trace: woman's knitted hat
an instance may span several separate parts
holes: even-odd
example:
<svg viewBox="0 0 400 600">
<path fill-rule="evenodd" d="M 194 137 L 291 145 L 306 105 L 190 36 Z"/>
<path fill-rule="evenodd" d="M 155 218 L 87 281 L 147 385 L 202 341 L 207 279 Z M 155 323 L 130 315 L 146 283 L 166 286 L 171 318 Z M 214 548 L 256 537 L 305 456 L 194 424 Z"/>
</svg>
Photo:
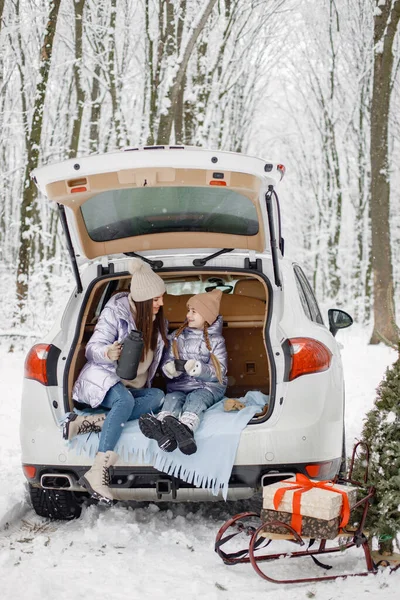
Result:
<svg viewBox="0 0 400 600">
<path fill-rule="evenodd" d="M 132 275 L 130 290 L 130 295 L 135 302 L 141 302 L 155 298 L 165 293 L 165 284 L 161 277 L 152 271 L 150 265 L 139 259 L 132 259 L 128 267 L 129 271 Z"/>
<path fill-rule="evenodd" d="M 209 325 L 213 324 L 219 314 L 220 303 L 222 295 L 222 291 L 215 289 L 210 292 L 198 294 L 190 298 L 187 303 L 188 308 L 192 308 L 202 316 Z"/>
</svg>

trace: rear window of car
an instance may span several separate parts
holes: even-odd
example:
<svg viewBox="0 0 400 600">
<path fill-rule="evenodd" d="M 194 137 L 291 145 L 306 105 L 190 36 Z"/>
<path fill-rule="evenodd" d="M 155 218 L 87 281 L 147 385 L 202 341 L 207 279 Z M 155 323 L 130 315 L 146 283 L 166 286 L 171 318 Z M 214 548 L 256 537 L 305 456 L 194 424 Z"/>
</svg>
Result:
<svg viewBox="0 0 400 600">
<path fill-rule="evenodd" d="M 93 241 L 102 242 L 128 237 L 148 234 L 182 232 L 205 232 L 248 236 L 257 235 L 259 228 L 256 207 L 249 198 L 235 191 L 222 187 L 148 187 L 110 190 L 89 198 L 81 207 L 82 214 L 89 236 Z"/>
</svg>

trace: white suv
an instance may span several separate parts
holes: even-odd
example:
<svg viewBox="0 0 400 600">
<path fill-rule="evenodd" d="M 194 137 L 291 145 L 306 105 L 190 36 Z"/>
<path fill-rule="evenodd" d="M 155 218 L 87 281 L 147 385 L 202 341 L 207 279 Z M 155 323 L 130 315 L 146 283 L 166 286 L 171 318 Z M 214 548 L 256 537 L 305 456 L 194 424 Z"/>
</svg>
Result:
<svg viewBox="0 0 400 600">
<path fill-rule="evenodd" d="M 227 397 L 241 398 L 250 390 L 259 390 L 269 397 L 268 405 L 243 429 L 229 483 L 228 499 L 249 497 L 262 486 L 298 472 L 320 480 L 336 476 L 343 458 L 344 422 L 344 385 L 340 353 L 334 337 L 337 330 L 353 323 L 350 316 L 339 310 L 329 310 L 329 328 L 325 326 L 315 296 L 299 264 L 285 257 L 278 199 L 275 189 L 284 174 L 284 166 L 245 155 L 177 146 L 157 146 L 86 157 L 36 169 L 31 175 L 42 192 L 58 206 L 77 285 L 47 338 L 32 348 L 26 357 L 21 420 L 22 461 L 35 511 L 49 518 L 67 519 L 79 516 L 82 502 L 88 497 L 77 481 L 91 467 L 92 459 L 71 449 L 62 437 L 62 423 L 67 412 L 73 410 L 72 387 L 85 361 L 85 347 L 102 309 L 113 294 L 128 289 L 131 275 L 127 271 L 129 256 L 142 256 L 166 282 L 164 309 L 172 331 L 184 320 L 187 297 L 216 286 L 223 290 L 221 311 L 229 361 Z M 151 466 L 119 461 L 113 470 L 111 486 L 121 500 L 214 500 L 211 492 L 162 473 Z M 152 384 L 160 388 L 166 384 L 160 374 Z"/>
</svg>

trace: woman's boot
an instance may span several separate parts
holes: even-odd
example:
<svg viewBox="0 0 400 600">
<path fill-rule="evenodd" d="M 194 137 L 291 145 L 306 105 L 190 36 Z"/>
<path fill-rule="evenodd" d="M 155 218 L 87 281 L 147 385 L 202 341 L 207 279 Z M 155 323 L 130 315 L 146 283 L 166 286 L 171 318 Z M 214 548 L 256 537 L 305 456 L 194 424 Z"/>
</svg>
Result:
<svg viewBox="0 0 400 600">
<path fill-rule="evenodd" d="M 97 452 L 93 465 L 89 471 L 79 479 L 78 483 L 89 491 L 93 498 L 104 504 L 111 505 L 114 498 L 113 497 L 111 489 L 109 488 L 110 478 L 109 468 L 113 466 L 118 461 L 118 454 L 113 451 L 109 451 L 105 452 Z"/>
<path fill-rule="evenodd" d="M 106 413 L 99 414 L 83 415 L 78 415 L 71 411 L 63 425 L 63 438 L 66 440 L 70 440 L 77 435 L 88 433 L 99 433 L 101 430 L 106 417 Z"/>
</svg>

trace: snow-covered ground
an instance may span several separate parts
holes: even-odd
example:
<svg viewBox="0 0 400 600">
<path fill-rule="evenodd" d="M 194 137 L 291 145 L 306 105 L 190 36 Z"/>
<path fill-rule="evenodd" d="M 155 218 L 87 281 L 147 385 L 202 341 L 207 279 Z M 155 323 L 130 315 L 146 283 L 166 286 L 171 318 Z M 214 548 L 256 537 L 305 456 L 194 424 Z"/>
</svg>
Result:
<svg viewBox="0 0 400 600">
<path fill-rule="evenodd" d="M 121 506 L 106 509 L 92 506 L 84 509 L 81 519 L 71 522 L 49 522 L 37 516 L 29 506 L 24 478 L 21 471 L 18 428 L 24 352 L 8 353 L 8 346 L 4 345 L 0 349 L 0 595 L 3 600 L 22 598 L 35 600 L 95 598 L 99 600 L 118 600 L 146 598 L 176 600 L 204 598 L 210 599 L 237 598 L 244 600 L 262 597 L 277 600 L 315 598 L 319 600 L 342 599 L 361 600 L 367 592 L 369 598 L 390 600 L 399 597 L 400 570 L 391 575 L 385 569 L 377 575 L 322 583 L 282 586 L 270 584 L 257 576 L 250 565 L 225 566 L 213 551 L 216 532 L 227 518 L 247 507 L 245 503 L 158 505 L 146 502 L 134 509 Z M 346 421 L 348 451 L 360 433 L 364 415 L 372 407 L 376 389 L 386 369 L 396 358 L 395 352 L 383 346 L 367 346 L 368 332 L 355 326 L 338 334 L 338 339 L 344 346 L 342 352 L 345 371 L 347 395 Z M 269 567 L 269 572 L 288 578 L 307 573 L 321 575 L 322 571 L 307 558 L 299 566 L 287 559 Z M 361 549 L 353 549 L 345 558 L 340 555 L 324 561 L 334 565 L 333 572 L 345 567 L 354 572 L 364 570 Z"/>
</svg>

